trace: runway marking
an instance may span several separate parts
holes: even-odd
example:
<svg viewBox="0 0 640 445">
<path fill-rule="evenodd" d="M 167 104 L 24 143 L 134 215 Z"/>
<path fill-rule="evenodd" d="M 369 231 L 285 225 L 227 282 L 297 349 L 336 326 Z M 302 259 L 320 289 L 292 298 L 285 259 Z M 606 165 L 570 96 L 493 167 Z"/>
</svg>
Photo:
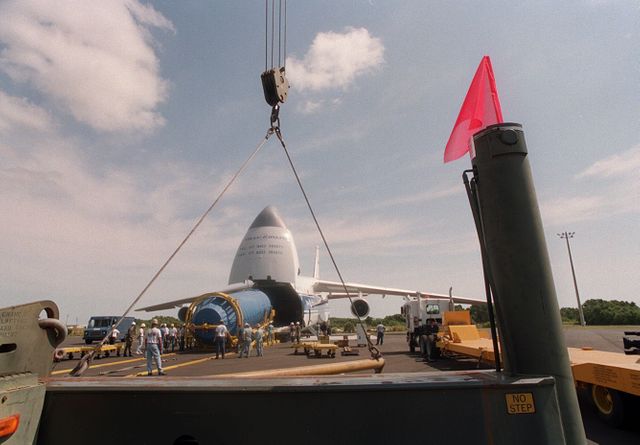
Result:
<svg viewBox="0 0 640 445">
<path fill-rule="evenodd" d="M 138 361 L 142 360 L 146 360 L 146 357 L 138 357 L 140 358 L 135 358 L 124 360 L 115 361 L 107 363 L 99 364 L 95 365 L 91 365 L 89 369 L 94 369 L 104 367 L 112 366 L 129 363 Z M 59 370 L 51 372 L 51 375 L 57 375 L 69 372 L 75 368 L 70 368 L 68 369 Z M 169 353 L 164 355 L 161 357 L 166 357 L 176 355 L 176 353 Z"/>
<path fill-rule="evenodd" d="M 167 371 L 181 367 L 194 365 L 215 359 L 215 355 L 211 355 L 211 356 L 204 358 L 193 360 L 178 364 L 169 366 L 163 368 L 163 371 Z M 139 376 L 147 376 L 147 371 L 142 372 L 138 372 L 123 377 L 128 378 Z M 234 352 L 233 352 L 225 353 L 225 357 L 238 355 Z M 157 375 L 157 370 L 153 370 L 151 375 Z"/>
</svg>

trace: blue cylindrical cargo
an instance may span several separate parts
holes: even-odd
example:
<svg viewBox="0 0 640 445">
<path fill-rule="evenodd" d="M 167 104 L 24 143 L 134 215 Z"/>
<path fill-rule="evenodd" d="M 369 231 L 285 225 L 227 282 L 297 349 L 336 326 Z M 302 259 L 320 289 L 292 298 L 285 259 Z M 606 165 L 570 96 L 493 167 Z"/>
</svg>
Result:
<svg viewBox="0 0 640 445">
<path fill-rule="evenodd" d="M 270 313 L 272 308 L 269 298 L 264 292 L 253 289 L 232 293 L 227 296 L 216 294 L 206 298 L 196 306 L 192 320 L 193 323 L 197 326 L 205 324 L 216 325 L 223 321 L 232 335 L 238 335 L 239 323 L 249 323 L 252 327 L 259 323 L 263 322 Z M 195 329 L 195 337 L 202 342 L 212 344 L 214 339 L 215 333 L 213 330 Z M 235 300 L 242 314 L 238 314 L 234 305 L 228 298 L 230 297 Z"/>
</svg>

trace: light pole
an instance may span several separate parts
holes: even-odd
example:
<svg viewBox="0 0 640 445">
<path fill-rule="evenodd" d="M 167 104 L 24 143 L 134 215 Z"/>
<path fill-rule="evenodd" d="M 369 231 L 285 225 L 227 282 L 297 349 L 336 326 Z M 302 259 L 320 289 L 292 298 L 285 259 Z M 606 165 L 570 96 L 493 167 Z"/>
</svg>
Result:
<svg viewBox="0 0 640 445">
<path fill-rule="evenodd" d="M 585 326 L 586 324 L 584 317 L 581 303 L 575 273 L 570 246 L 569 238 L 574 238 L 575 232 L 568 232 L 564 231 L 566 232 L 556 234 L 562 239 L 565 239 L 566 241 L 570 263 L 573 280 L 576 296 L 581 326 Z"/>
</svg>

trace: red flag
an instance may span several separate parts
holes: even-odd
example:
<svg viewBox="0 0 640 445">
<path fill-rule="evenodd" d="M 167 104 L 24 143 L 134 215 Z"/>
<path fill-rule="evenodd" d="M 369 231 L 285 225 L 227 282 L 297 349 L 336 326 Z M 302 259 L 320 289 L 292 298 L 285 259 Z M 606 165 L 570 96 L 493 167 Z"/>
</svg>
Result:
<svg viewBox="0 0 640 445">
<path fill-rule="evenodd" d="M 458 159 L 470 150 L 470 139 L 474 134 L 491 125 L 503 122 L 501 109 L 493 72 L 489 56 L 484 56 L 481 61 L 472 81 L 445 149 L 444 158 L 445 163 Z"/>
</svg>

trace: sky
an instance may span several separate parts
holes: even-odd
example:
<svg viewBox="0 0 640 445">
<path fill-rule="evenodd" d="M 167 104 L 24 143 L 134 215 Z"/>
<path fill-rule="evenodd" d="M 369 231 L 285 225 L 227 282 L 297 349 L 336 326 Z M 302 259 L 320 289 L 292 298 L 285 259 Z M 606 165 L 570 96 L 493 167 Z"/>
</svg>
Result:
<svg viewBox="0 0 640 445">
<path fill-rule="evenodd" d="M 640 302 L 640 2 L 596 0 L 556 2 L 456 1 L 288 1 L 287 6 L 286 68 L 291 88 L 280 113 L 282 134 L 345 280 L 382 286 L 446 293 L 482 298 L 484 291 L 477 238 L 460 174 L 471 165 L 468 156 L 444 165 L 442 153 L 473 75 L 483 55 L 490 55 L 505 120 L 523 124 L 560 307 L 577 305 L 565 242 L 556 233 L 576 232 L 571 245 L 581 300 L 599 298 Z M 0 307 L 48 298 L 59 304 L 62 321 L 85 323 L 92 314 L 122 314 L 265 135 L 270 117 L 259 77 L 265 66 L 265 2 L 96 0 L 2 1 L 0 10 Z M 322 244 L 281 148 L 271 139 L 139 303 L 144 306 L 224 288 L 236 249 L 255 216 L 267 205 L 275 205 L 295 238 L 304 275 L 312 274 L 315 246 Z M 371 297 L 373 316 L 398 313 L 402 299 Z M 321 250 L 321 278 L 336 279 L 325 250 Z M 346 302 L 335 303 L 334 315 L 348 315 Z"/>
</svg>

